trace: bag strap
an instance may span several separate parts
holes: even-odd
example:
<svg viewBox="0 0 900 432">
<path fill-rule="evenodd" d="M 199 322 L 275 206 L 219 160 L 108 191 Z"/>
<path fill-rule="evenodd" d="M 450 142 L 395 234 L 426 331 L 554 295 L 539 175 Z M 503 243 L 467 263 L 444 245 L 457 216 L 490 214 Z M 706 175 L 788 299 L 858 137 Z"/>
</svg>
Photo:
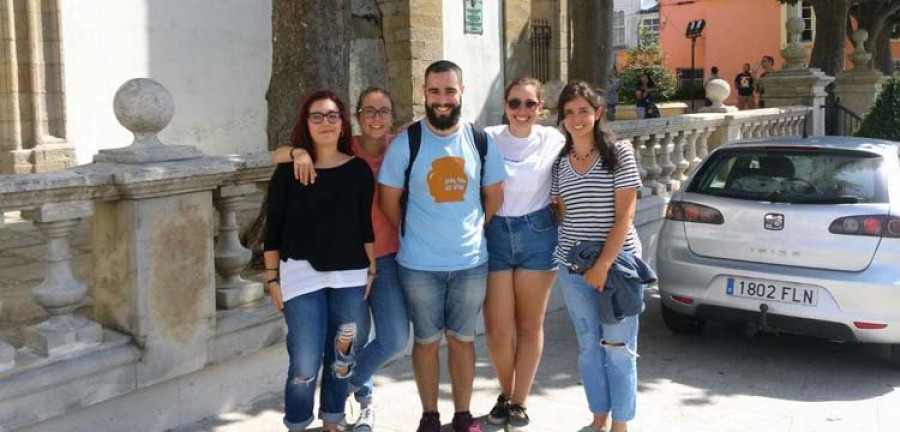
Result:
<svg viewBox="0 0 900 432">
<path fill-rule="evenodd" d="M 475 145 L 479 155 L 480 163 L 480 176 L 479 181 L 482 186 L 484 183 L 485 162 L 488 150 L 488 139 L 487 134 L 484 129 L 472 123 L 471 126 Z"/>
<path fill-rule="evenodd" d="M 407 128 L 407 132 L 409 149 L 409 159 L 404 174 L 404 183 L 400 201 L 401 207 L 400 230 L 401 237 L 405 235 L 406 227 L 406 218 L 408 206 L 411 170 L 421 146 L 421 120 L 414 123 Z"/>
</svg>

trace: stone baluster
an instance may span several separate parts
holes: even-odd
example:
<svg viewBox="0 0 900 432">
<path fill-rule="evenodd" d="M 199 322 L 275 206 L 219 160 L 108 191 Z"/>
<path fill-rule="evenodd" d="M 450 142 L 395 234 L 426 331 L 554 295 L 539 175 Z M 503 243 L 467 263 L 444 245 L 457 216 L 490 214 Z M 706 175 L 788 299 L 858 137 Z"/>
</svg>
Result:
<svg viewBox="0 0 900 432">
<path fill-rule="evenodd" d="M 789 130 L 790 118 L 786 117 L 779 118 L 778 129 L 778 134 L 782 137 L 789 136 Z"/>
<path fill-rule="evenodd" d="M 0 373 L 7 370 L 12 369 L 15 365 L 15 354 L 16 350 L 13 346 L 0 339 Z M 3 305 L 0 301 L 0 312 L 1 314 Z M 0 228 L 2 228 L 2 222 L 0 222 Z M 0 213 L 0 218 L 2 218 L 2 213 Z"/>
<path fill-rule="evenodd" d="M 674 190 L 675 186 L 673 182 L 672 175 L 675 169 L 675 165 L 672 161 L 672 154 L 674 150 L 674 141 L 672 132 L 665 132 L 662 141 L 659 145 L 659 163 L 661 167 L 661 172 L 659 181 L 665 188 L 665 192 L 670 192 Z"/>
<path fill-rule="evenodd" d="M 684 179 L 686 180 L 687 176 L 694 172 L 702 161 L 698 155 L 698 140 L 702 134 L 703 128 L 691 130 L 688 135 L 686 141 L 685 154 L 685 158 L 688 164 L 688 168 L 686 169 Z"/>
<path fill-rule="evenodd" d="M 632 143 L 635 160 L 640 177 L 643 181 L 647 176 L 647 171 L 643 165 L 642 155 L 644 152 L 644 146 L 645 138 L 641 136 L 633 136 L 630 141 Z M 644 198 L 652 195 L 652 191 L 645 186 L 641 186 L 638 191 L 638 198 Z"/>
<path fill-rule="evenodd" d="M 774 124 L 774 122 L 770 120 L 764 120 L 760 122 L 760 137 L 767 138 L 773 136 L 772 132 L 772 128 Z"/>
<path fill-rule="evenodd" d="M 701 160 L 705 159 L 709 152 L 708 144 L 709 138 L 713 133 L 716 129 L 713 127 L 706 127 L 702 132 L 697 140 L 696 145 L 696 150 L 698 159 Z"/>
<path fill-rule="evenodd" d="M 659 183 L 658 179 L 663 169 L 656 163 L 656 156 L 658 145 L 658 137 L 654 134 L 650 135 L 642 138 L 644 143 L 642 157 L 642 165 L 646 170 L 646 175 L 643 184 L 654 194 L 659 195 L 665 187 Z"/>
<path fill-rule="evenodd" d="M 676 189 L 680 187 L 687 178 L 685 173 L 691 164 L 686 157 L 686 149 L 688 138 L 690 131 L 679 131 L 675 138 L 674 145 L 674 149 L 672 161 L 675 166 L 672 176 L 673 180 L 678 183 L 675 187 Z"/>
<path fill-rule="evenodd" d="M 236 211 L 246 195 L 257 192 L 255 183 L 231 186 L 222 186 L 214 192 L 215 205 L 219 213 L 219 233 L 215 249 L 215 268 L 221 278 L 216 287 L 216 306 L 221 309 L 230 309 L 240 305 L 254 302 L 263 297 L 263 287 L 261 283 L 246 280 L 241 277 L 241 273 L 251 259 L 252 253 L 240 243 L 236 215 Z"/>
<path fill-rule="evenodd" d="M 753 120 L 751 124 L 752 126 L 751 133 L 751 137 L 754 138 L 761 138 L 762 136 L 763 123 L 759 120 Z"/>
<path fill-rule="evenodd" d="M 738 139 L 747 139 L 752 138 L 752 125 L 749 121 L 745 120 L 741 123 L 740 127 L 741 135 Z"/>
<path fill-rule="evenodd" d="M 94 210 L 93 202 L 71 202 L 56 204 L 46 204 L 34 210 L 23 212 L 24 216 L 32 220 L 37 228 L 47 239 L 47 266 L 45 278 L 32 292 L 37 303 L 49 312 L 50 318 L 42 323 L 24 329 L 25 345 L 41 355 L 51 357 L 81 347 L 86 347 L 102 342 L 102 329 L 99 324 L 74 314 L 75 309 L 80 306 L 88 291 L 87 285 L 75 277 L 72 270 L 72 257 L 70 249 L 70 239 L 73 230 L 79 223 L 81 219 L 92 215 Z"/>
<path fill-rule="evenodd" d="M 801 136 L 804 125 L 805 120 L 806 116 L 799 116 L 791 118 L 790 131 L 790 135 L 796 137 Z"/>
</svg>

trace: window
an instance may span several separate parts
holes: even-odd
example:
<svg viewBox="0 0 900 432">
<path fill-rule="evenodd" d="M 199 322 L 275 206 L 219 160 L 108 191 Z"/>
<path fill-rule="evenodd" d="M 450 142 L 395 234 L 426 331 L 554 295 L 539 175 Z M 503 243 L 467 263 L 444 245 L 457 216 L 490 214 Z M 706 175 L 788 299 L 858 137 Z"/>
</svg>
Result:
<svg viewBox="0 0 900 432">
<path fill-rule="evenodd" d="M 887 202 L 887 192 L 884 182 L 881 157 L 868 153 L 853 151 L 829 150 L 796 150 L 732 149 L 718 152 L 703 165 L 687 191 L 694 193 L 757 201 L 785 202 L 799 204 L 821 204 L 882 203 Z"/>
<path fill-rule="evenodd" d="M 801 15 L 803 19 L 804 23 L 804 29 L 801 35 L 801 40 L 804 42 L 813 42 L 814 38 L 814 25 L 815 23 L 813 11 L 813 6 L 809 2 L 805 1 L 802 4 Z"/>
<path fill-rule="evenodd" d="M 693 78 L 693 84 L 695 89 L 699 89 L 703 88 L 703 76 L 704 72 L 703 69 L 677 68 L 676 72 L 677 88 L 686 90 L 690 88 L 690 83 Z"/>
<path fill-rule="evenodd" d="M 623 45 L 626 43 L 625 36 L 625 15 L 624 11 L 618 11 L 614 13 L 613 22 L 613 27 L 614 45 Z"/>
<path fill-rule="evenodd" d="M 650 42 L 655 44 L 659 44 L 660 27 L 659 22 L 659 18 L 646 18 L 641 21 L 641 27 L 649 31 L 650 37 Z"/>
</svg>

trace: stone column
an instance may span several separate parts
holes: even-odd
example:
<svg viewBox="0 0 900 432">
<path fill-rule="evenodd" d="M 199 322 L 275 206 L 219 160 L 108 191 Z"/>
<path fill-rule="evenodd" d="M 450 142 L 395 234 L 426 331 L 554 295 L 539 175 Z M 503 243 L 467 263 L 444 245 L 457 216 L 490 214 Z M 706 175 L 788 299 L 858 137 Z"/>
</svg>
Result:
<svg viewBox="0 0 900 432">
<path fill-rule="evenodd" d="M 530 38 L 531 32 L 532 0 L 505 0 L 502 4 L 504 16 L 503 28 L 505 45 L 504 57 L 505 61 L 504 74 L 507 82 L 521 76 L 532 76 L 532 51 Z"/>
<path fill-rule="evenodd" d="M 809 53 L 808 49 L 800 42 L 800 37 L 804 27 L 804 23 L 797 5 L 788 5 L 788 18 L 786 26 L 789 44 L 780 52 L 786 63 L 784 70 L 769 73 L 759 81 L 765 92 L 766 108 L 800 105 L 808 106 L 812 108 L 806 131 L 810 136 L 823 136 L 825 132 L 825 87 L 835 79 L 816 69 L 810 69 L 804 66 Z"/>
<path fill-rule="evenodd" d="M 19 1 L 5 1 L 0 4 L 0 83 L 0 164 L 0 174 L 12 174 L 55 171 L 74 166 L 76 162 L 74 147 L 66 142 L 64 94 L 58 0 L 23 0 Z"/>
<path fill-rule="evenodd" d="M 240 243 L 236 215 L 236 210 L 246 195 L 256 193 L 257 189 L 255 183 L 220 187 L 214 192 L 215 204 L 219 214 L 219 233 L 215 251 L 215 263 L 216 269 L 222 279 L 216 288 L 216 303 L 219 308 L 226 309 L 253 302 L 263 297 L 263 284 L 256 282 L 248 281 L 241 278 L 241 273 L 251 259 L 252 253 Z"/>
<path fill-rule="evenodd" d="M 232 162 L 221 158 L 206 158 L 193 147 L 163 145 L 156 135 L 167 125 L 174 111 L 172 99 L 159 83 L 146 79 L 135 79 L 124 84 L 115 96 L 114 106 L 117 119 L 136 136 L 132 146 L 101 153 L 102 159 L 122 164 L 111 167 L 117 173 L 112 180 L 122 199 L 98 203 L 92 229 L 95 311 L 96 319 L 106 327 L 129 334 L 142 350 L 142 361 L 137 365 L 136 378 L 138 386 L 147 386 L 202 369 L 208 362 L 210 353 L 209 342 L 213 338 L 216 322 L 212 191 L 237 173 Z"/>
<path fill-rule="evenodd" d="M 865 51 L 864 44 L 868 37 L 868 31 L 859 29 L 852 33 L 852 38 L 856 45 L 855 51 L 849 56 L 854 69 L 844 71 L 838 74 L 835 80 L 835 93 L 841 104 L 862 118 L 875 102 L 885 79 L 884 75 L 871 67 L 871 54 Z"/>
<path fill-rule="evenodd" d="M 33 289 L 34 300 L 49 312 L 50 319 L 25 330 L 25 345 L 41 355 L 52 357 L 62 353 L 70 352 L 75 348 L 94 345 L 102 342 L 102 329 L 99 324 L 73 314 L 74 310 L 79 306 L 86 296 L 88 289 L 86 284 L 75 277 L 72 270 L 70 239 L 74 227 L 84 218 L 93 214 L 93 202 L 73 202 L 58 204 L 48 204 L 24 213 L 46 237 L 48 246 L 46 275 L 42 283 Z"/>
</svg>

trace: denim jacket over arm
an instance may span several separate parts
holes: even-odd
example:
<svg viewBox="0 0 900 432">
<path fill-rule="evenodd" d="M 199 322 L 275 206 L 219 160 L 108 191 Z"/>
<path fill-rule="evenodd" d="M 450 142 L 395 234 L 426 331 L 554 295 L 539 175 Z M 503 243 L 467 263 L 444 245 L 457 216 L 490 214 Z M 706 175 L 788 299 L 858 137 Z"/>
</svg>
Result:
<svg viewBox="0 0 900 432">
<path fill-rule="evenodd" d="M 601 322 L 607 324 L 615 324 L 621 321 L 626 317 L 640 314 L 644 309 L 643 293 L 645 284 L 656 283 L 657 277 L 651 266 L 642 259 L 629 252 L 621 251 L 609 270 L 604 290 L 600 293 L 597 302 Z"/>
</svg>

